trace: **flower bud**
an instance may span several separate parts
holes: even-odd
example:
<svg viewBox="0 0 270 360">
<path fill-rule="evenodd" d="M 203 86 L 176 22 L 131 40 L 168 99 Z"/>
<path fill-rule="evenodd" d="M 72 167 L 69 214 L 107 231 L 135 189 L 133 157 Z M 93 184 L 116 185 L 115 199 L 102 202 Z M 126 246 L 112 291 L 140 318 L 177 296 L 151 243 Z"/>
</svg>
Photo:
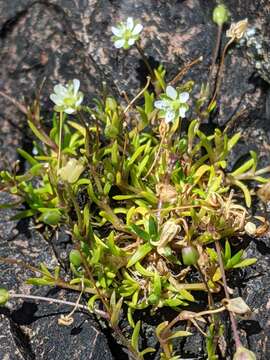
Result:
<svg viewBox="0 0 270 360">
<path fill-rule="evenodd" d="M 80 266 L 82 261 L 80 252 L 78 250 L 74 249 L 70 251 L 69 257 L 70 263 L 76 267 L 76 268 Z"/>
<path fill-rule="evenodd" d="M 159 300 L 158 296 L 153 293 L 148 297 L 148 298 L 147 300 L 149 304 L 153 305 L 157 304 L 158 300 Z"/>
<path fill-rule="evenodd" d="M 6 304 L 9 299 L 9 295 L 8 291 L 4 288 L 0 288 L 0 306 L 4 306 Z"/>
<path fill-rule="evenodd" d="M 229 17 L 229 12 L 227 8 L 224 4 L 221 4 L 216 6 L 213 12 L 213 21 L 219 26 L 223 25 L 224 23 L 228 21 Z"/>
<path fill-rule="evenodd" d="M 233 360 L 256 360 L 256 358 L 255 354 L 251 351 L 241 346 L 242 347 L 239 347 L 233 357 Z"/>
<path fill-rule="evenodd" d="M 193 246 L 187 246 L 182 249 L 182 255 L 183 263 L 188 266 L 191 265 L 195 265 L 197 262 L 199 258 L 199 253 L 195 247 Z"/>
</svg>

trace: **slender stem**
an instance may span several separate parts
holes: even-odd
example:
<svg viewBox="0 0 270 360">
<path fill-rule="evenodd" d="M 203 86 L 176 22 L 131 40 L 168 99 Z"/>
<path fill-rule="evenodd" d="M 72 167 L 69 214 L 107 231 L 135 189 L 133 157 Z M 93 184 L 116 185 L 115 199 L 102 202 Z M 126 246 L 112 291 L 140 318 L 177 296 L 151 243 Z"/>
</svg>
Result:
<svg viewBox="0 0 270 360">
<path fill-rule="evenodd" d="M 62 138 L 63 122 L 63 111 L 61 111 L 60 114 L 59 132 L 59 136 L 58 151 L 58 158 L 57 169 L 58 171 L 61 165 L 61 154 L 62 142 Z"/>
<path fill-rule="evenodd" d="M 124 115 L 139 97 L 140 99 L 140 97 L 147 89 L 150 84 L 151 80 L 151 78 L 149 77 L 147 77 L 147 82 L 145 86 L 132 100 L 127 106 L 124 110 Z"/>
<path fill-rule="evenodd" d="M 0 257 L 0 262 L 11 265 L 17 265 L 34 273 L 37 273 L 41 275 L 45 275 L 48 276 L 46 272 L 45 274 L 42 270 L 35 267 L 27 264 L 21 260 L 14 259 L 10 258 L 6 258 Z M 54 285 L 61 288 L 68 289 L 76 291 L 81 291 L 81 286 L 76 285 L 72 285 L 60 279 L 56 279 L 53 277 L 51 277 L 51 280 L 54 281 Z M 83 289 L 85 290 L 84 291 L 91 294 L 97 294 L 97 293 L 94 288 L 87 287 Z"/>
<path fill-rule="evenodd" d="M 218 30 L 217 34 L 216 45 L 214 50 L 212 59 L 212 63 L 210 71 L 208 83 L 210 83 L 210 82 L 212 78 L 215 66 L 217 60 L 218 54 L 220 48 L 221 38 L 223 26 L 223 24 L 222 24 L 218 26 Z"/>
<path fill-rule="evenodd" d="M 196 59 L 190 62 L 182 68 L 179 72 L 169 83 L 171 85 L 175 85 L 181 78 L 191 67 L 200 62 L 203 60 L 203 57 L 201 56 Z"/>
<path fill-rule="evenodd" d="M 67 183 L 66 186 L 68 194 L 69 195 L 74 207 L 77 217 L 79 229 L 81 231 L 83 227 L 83 221 L 80 208 L 71 186 L 69 183 Z"/>
<path fill-rule="evenodd" d="M 205 286 L 207 290 L 208 296 L 208 300 L 209 308 L 212 309 L 213 309 L 214 305 L 214 302 L 212 294 L 208 285 L 207 279 L 205 277 L 198 262 L 196 263 L 198 264 L 196 264 L 201 277 Z M 214 321 L 214 318 L 213 319 Z"/>
<path fill-rule="evenodd" d="M 221 249 L 219 241 L 216 241 L 215 244 L 216 250 L 218 255 L 218 259 L 220 267 L 223 283 L 224 290 L 226 299 L 230 299 L 230 297 L 227 286 L 227 282 L 221 253 Z M 229 313 L 233 335 L 236 347 L 237 348 L 241 347 L 241 343 L 237 327 L 237 324 L 234 315 L 230 310 Z"/>
<path fill-rule="evenodd" d="M 227 43 L 224 48 L 222 55 L 220 66 L 217 79 L 217 83 L 214 94 L 212 98 L 208 107 L 210 109 L 215 100 L 219 92 L 221 85 L 223 75 L 223 71 L 225 58 L 226 53 L 229 47 L 234 41 L 236 39 L 232 38 L 227 42 Z"/>
<path fill-rule="evenodd" d="M 14 293 L 16 294 L 11 293 L 9 294 L 10 298 L 12 298 L 31 299 L 37 301 L 41 301 L 53 303 L 66 305 L 78 308 L 84 310 L 89 311 L 89 309 L 87 306 L 68 301 L 46 297 L 30 295 L 20 294 Z M 106 312 L 97 309 L 93 309 L 93 312 L 102 317 L 106 319 L 108 319 L 108 316 Z"/>
<path fill-rule="evenodd" d="M 144 176 L 143 180 L 147 180 L 145 179 L 149 176 L 153 169 L 155 167 L 159 157 L 163 144 L 165 140 L 166 134 L 166 132 L 165 132 L 162 137 L 160 143 L 160 144 L 157 151 L 156 155 L 152 164 L 146 175 Z"/>
<path fill-rule="evenodd" d="M 85 129 L 85 148 L 86 156 L 89 161 L 90 158 L 90 132 L 88 126 L 88 125 L 85 120 L 82 112 L 80 111 L 78 111 L 78 115 L 80 120 L 82 124 Z"/>
<path fill-rule="evenodd" d="M 152 82 L 155 81 L 155 77 L 156 78 L 152 68 L 151 67 L 151 66 L 145 54 L 143 49 L 142 48 L 138 43 L 137 41 L 135 44 L 135 45 L 142 58 L 142 59 L 144 62 L 148 70 L 151 77 Z"/>
</svg>

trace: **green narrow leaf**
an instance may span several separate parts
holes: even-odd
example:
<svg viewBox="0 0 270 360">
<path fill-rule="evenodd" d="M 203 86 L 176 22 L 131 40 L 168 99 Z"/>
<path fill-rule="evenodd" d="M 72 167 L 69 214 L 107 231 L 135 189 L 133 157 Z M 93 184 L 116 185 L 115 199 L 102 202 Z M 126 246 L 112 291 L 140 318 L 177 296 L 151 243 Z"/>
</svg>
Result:
<svg viewBox="0 0 270 360">
<path fill-rule="evenodd" d="M 129 195 L 119 195 L 113 196 L 113 199 L 119 201 L 133 199 L 139 198 L 142 196 L 131 194 Z"/>
<path fill-rule="evenodd" d="M 190 154 L 192 150 L 193 144 L 194 139 L 196 135 L 196 131 L 198 130 L 199 124 L 198 120 L 193 120 L 190 124 L 188 130 L 188 153 Z"/>
<path fill-rule="evenodd" d="M 140 352 L 140 354 L 142 357 L 148 353 L 152 352 L 156 352 L 156 349 L 151 347 L 149 347 Z"/>
<path fill-rule="evenodd" d="M 234 184 L 240 188 L 243 192 L 246 204 L 247 207 L 250 208 L 252 200 L 251 201 L 251 196 L 248 188 L 244 183 L 238 180 L 234 180 Z"/>
<path fill-rule="evenodd" d="M 131 228 L 136 235 L 140 238 L 146 241 L 149 241 L 150 240 L 150 236 L 149 235 L 146 231 L 142 229 L 138 226 L 136 224 L 132 224 L 131 227 Z"/>
<path fill-rule="evenodd" d="M 138 167 L 137 176 L 140 177 L 146 166 L 149 160 L 150 156 L 151 155 L 146 155 L 143 159 L 139 164 Z"/>
<path fill-rule="evenodd" d="M 231 260 L 231 249 L 230 244 L 228 240 L 226 240 L 225 247 L 225 252 L 224 259 L 225 265 L 229 260 L 230 258 Z"/>
<path fill-rule="evenodd" d="M 40 263 L 40 267 L 43 274 L 49 277 L 52 277 L 50 272 L 49 271 L 47 267 L 44 263 Z"/>
<path fill-rule="evenodd" d="M 25 218 L 30 217 L 36 214 L 37 211 L 30 209 L 22 211 L 15 215 L 16 216 L 11 217 L 11 220 L 19 220 Z"/>
<path fill-rule="evenodd" d="M 152 272 L 144 268 L 140 263 L 141 262 L 136 262 L 135 267 L 137 272 L 143 276 L 150 277 L 151 277 L 151 278 L 155 276 L 155 273 Z"/>
<path fill-rule="evenodd" d="M 138 353 L 139 349 L 139 342 L 138 344 L 139 336 L 140 328 L 141 324 L 141 321 L 138 321 L 136 324 L 132 334 L 131 343 L 132 346 Z"/>
<path fill-rule="evenodd" d="M 135 253 L 133 255 L 128 262 L 127 267 L 128 268 L 132 266 L 136 263 L 141 260 L 152 250 L 152 246 L 148 243 L 147 243 L 140 246 L 139 246 Z"/>
<path fill-rule="evenodd" d="M 233 137 L 228 140 L 228 145 L 227 143 L 228 149 L 230 152 L 232 148 L 236 145 L 239 140 L 241 136 L 241 135 L 240 131 L 239 133 L 236 133 Z"/>
<path fill-rule="evenodd" d="M 233 265 L 233 268 L 241 268 L 249 266 L 254 264 L 258 261 L 257 260 L 256 258 L 248 258 L 246 259 L 245 259 L 235 265 Z"/>
<path fill-rule="evenodd" d="M 111 151 L 111 159 L 113 166 L 117 166 L 119 162 L 119 157 L 118 144 L 116 139 L 112 146 Z"/>
<path fill-rule="evenodd" d="M 140 146 L 134 153 L 128 162 L 128 166 L 132 165 L 145 149 L 146 148 L 146 144 L 144 144 Z"/>
<path fill-rule="evenodd" d="M 123 297 L 121 297 L 113 308 L 112 311 L 111 320 L 110 318 L 111 326 L 113 327 L 117 326 L 120 319 L 120 314 L 123 302 Z"/>
<path fill-rule="evenodd" d="M 175 332 L 166 339 L 170 340 L 180 337 L 185 337 L 193 335 L 193 334 L 187 331 L 182 331 L 180 330 Z"/>
<path fill-rule="evenodd" d="M 29 284 L 39 286 L 54 285 L 54 280 L 51 280 L 43 278 L 30 278 L 26 280 L 26 283 Z"/>
<path fill-rule="evenodd" d="M 27 162 L 33 166 L 39 164 L 37 160 L 28 153 L 22 149 L 18 148 L 17 151 Z"/>
<path fill-rule="evenodd" d="M 148 229 L 150 237 L 153 240 L 157 240 L 158 236 L 158 228 L 156 220 L 153 216 L 150 216 L 149 218 L 148 225 Z"/>
<path fill-rule="evenodd" d="M 231 175 L 234 177 L 235 177 L 242 174 L 246 172 L 251 168 L 254 166 L 254 160 L 253 158 L 249 160 L 237 169 L 230 174 Z"/>
<path fill-rule="evenodd" d="M 231 259 L 230 258 L 228 262 L 225 266 L 225 269 L 228 269 L 233 267 L 240 262 L 244 252 L 242 249 L 236 253 Z"/>
</svg>

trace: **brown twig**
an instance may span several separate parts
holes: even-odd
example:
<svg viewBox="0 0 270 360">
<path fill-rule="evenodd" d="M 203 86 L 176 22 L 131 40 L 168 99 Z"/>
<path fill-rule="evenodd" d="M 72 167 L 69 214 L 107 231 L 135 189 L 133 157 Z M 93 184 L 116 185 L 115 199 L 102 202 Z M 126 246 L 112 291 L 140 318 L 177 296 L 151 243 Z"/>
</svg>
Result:
<svg viewBox="0 0 270 360">
<path fill-rule="evenodd" d="M 169 85 L 175 85 L 187 71 L 189 71 L 190 68 L 203 60 L 203 57 L 201 56 L 196 59 L 190 62 L 186 65 L 185 65 L 183 69 L 181 69 L 179 73 L 169 82 Z"/>
</svg>

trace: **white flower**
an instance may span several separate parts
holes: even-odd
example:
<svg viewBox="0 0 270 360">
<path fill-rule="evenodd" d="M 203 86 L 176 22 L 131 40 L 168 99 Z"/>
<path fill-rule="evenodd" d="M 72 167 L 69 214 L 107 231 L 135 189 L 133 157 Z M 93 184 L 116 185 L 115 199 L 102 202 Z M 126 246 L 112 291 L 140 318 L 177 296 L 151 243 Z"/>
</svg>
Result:
<svg viewBox="0 0 270 360">
<path fill-rule="evenodd" d="M 66 165 L 58 170 L 58 174 L 63 181 L 65 181 L 69 183 L 73 183 L 77 181 L 84 170 L 84 166 L 81 161 L 74 158 L 70 158 L 72 159 L 69 159 Z"/>
<path fill-rule="evenodd" d="M 139 23 L 134 22 L 133 18 L 129 16 L 126 22 L 126 23 L 121 22 L 117 27 L 112 27 L 112 32 L 114 35 L 112 38 L 114 42 L 114 46 L 117 48 L 121 48 L 128 49 L 139 39 L 139 35 L 143 28 L 143 26 Z"/>
<path fill-rule="evenodd" d="M 187 92 L 179 92 L 171 86 L 167 86 L 166 90 L 166 94 L 162 94 L 161 96 L 161 100 L 155 101 L 154 105 L 155 105 L 156 108 L 160 110 L 161 114 L 165 118 L 165 122 L 168 123 L 173 121 L 177 118 L 179 117 L 184 118 L 186 112 L 189 108 L 190 107 L 186 104 L 189 98 L 189 93 Z"/>
<path fill-rule="evenodd" d="M 74 79 L 74 80 L 70 82 L 65 86 L 61 84 L 56 85 L 54 88 L 54 93 L 50 95 L 50 98 L 56 105 L 54 109 L 58 112 L 64 112 L 68 114 L 72 114 L 76 112 L 78 109 L 83 100 L 83 93 L 79 91 L 80 83 L 79 79 Z"/>
</svg>

